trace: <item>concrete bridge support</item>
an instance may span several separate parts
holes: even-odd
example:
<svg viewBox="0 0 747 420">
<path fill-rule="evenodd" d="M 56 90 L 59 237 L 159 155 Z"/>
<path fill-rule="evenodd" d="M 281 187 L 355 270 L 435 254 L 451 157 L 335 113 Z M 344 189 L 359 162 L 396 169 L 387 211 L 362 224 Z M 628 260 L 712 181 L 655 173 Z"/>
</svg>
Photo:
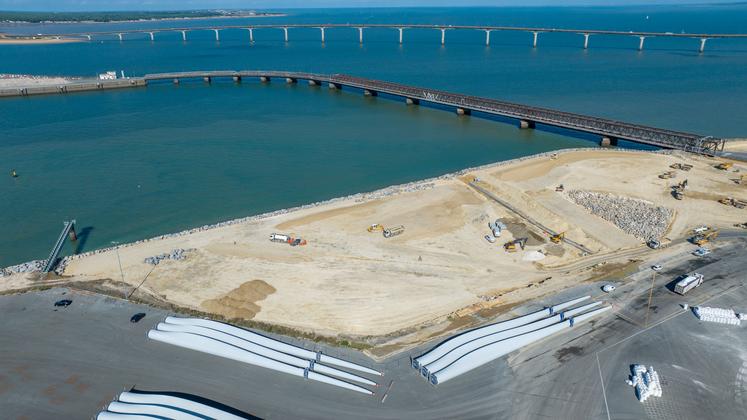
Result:
<svg viewBox="0 0 747 420">
<path fill-rule="evenodd" d="M 363 44 L 363 32 L 364 28 L 362 27 L 358 27 L 359 37 L 359 44 Z"/>
<path fill-rule="evenodd" d="M 213 30 L 215 33 L 215 39 L 216 41 L 220 41 L 219 29 L 213 29 Z"/>
<path fill-rule="evenodd" d="M 123 41 L 123 35 L 122 33 L 118 33 L 118 35 L 119 41 Z"/>
<path fill-rule="evenodd" d="M 182 30 L 184 31 L 181 31 L 182 35 L 182 38 L 186 43 L 187 39 L 186 31 Z"/>
<path fill-rule="evenodd" d="M 271 80 L 271 78 L 267 76 L 260 76 L 259 79 L 261 83 L 269 83 Z"/>
<path fill-rule="evenodd" d="M 286 79 L 286 83 L 289 84 L 295 84 L 297 83 L 297 79 L 295 78 L 287 77 Z"/>
<path fill-rule="evenodd" d="M 232 78 L 235 83 L 241 83 L 242 79 L 242 77 L 238 75 L 236 75 L 232 77 Z"/>
<path fill-rule="evenodd" d="M 324 45 L 325 41 L 325 29 L 324 27 L 320 27 L 321 35 L 321 41 Z"/>
<path fill-rule="evenodd" d="M 639 39 L 640 39 L 639 44 L 638 50 L 641 51 L 644 49 L 644 45 L 646 37 L 644 36 L 640 36 Z"/>
<path fill-rule="evenodd" d="M 519 123 L 519 128 L 522 129 L 534 129 L 535 127 L 536 126 L 534 121 L 526 120 L 520 120 Z"/>
<path fill-rule="evenodd" d="M 471 110 L 469 109 L 464 108 L 460 107 L 457 107 L 456 110 L 457 115 L 463 116 L 467 116 L 471 115 Z"/>
<path fill-rule="evenodd" d="M 399 34 L 399 44 L 402 44 L 403 42 L 403 32 L 404 28 L 398 28 Z"/>
<path fill-rule="evenodd" d="M 601 138 L 600 145 L 602 147 L 606 147 L 617 146 L 618 144 L 618 139 L 608 136 L 604 136 Z"/>
<path fill-rule="evenodd" d="M 289 40 L 288 33 L 288 29 L 287 27 L 283 27 L 284 35 L 284 42 L 286 42 L 286 44 Z"/>
<path fill-rule="evenodd" d="M 364 89 L 363 94 L 364 92 L 364 96 L 373 97 L 374 97 L 378 96 L 378 92 L 373 90 L 368 89 Z"/>
<path fill-rule="evenodd" d="M 181 81 L 177 78 L 174 78 L 173 80 L 173 84 L 178 85 L 180 82 Z"/>
<path fill-rule="evenodd" d="M 532 34 L 534 37 L 532 40 L 532 48 L 537 48 L 537 38 L 539 38 L 539 32 L 532 32 Z"/>
<path fill-rule="evenodd" d="M 308 80 L 308 84 L 311 86 L 319 86 L 322 84 L 319 81 L 315 80 Z"/>
<path fill-rule="evenodd" d="M 150 38 L 150 39 L 153 43 L 154 39 L 154 32 L 149 32 Z"/>
<path fill-rule="evenodd" d="M 204 76 L 203 78 L 204 82 L 210 84 L 211 82 L 211 77 L 209 76 Z"/>
<path fill-rule="evenodd" d="M 586 33 L 584 35 L 583 33 L 584 39 L 584 44 L 583 48 L 586 49 L 588 49 L 589 41 L 590 34 Z"/>
<path fill-rule="evenodd" d="M 333 82 L 329 82 L 328 87 L 331 90 L 341 90 L 342 88 L 343 87 L 339 84 Z"/>
<path fill-rule="evenodd" d="M 419 99 L 411 98 L 407 97 L 405 101 L 407 105 L 419 105 Z"/>
<path fill-rule="evenodd" d="M 703 53 L 705 49 L 706 43 L 708 39 L 706 38 L 701 38 L 700 46 L 699 51 L 701 53 Z"/>
<path fill-rule="evenodd" d="M 441 45 L 445 45 L 445 37 L 446 29 L 442 28 L 440 28 L 441 34 Z"/>
<path fill-rule="evenodd" d="M 246 31 L 247 29 L 249 33 L 250 43 L 254 43 L 254 39 L 253 32 L 254 28 L 246 28 Z"/>
<path fill-rule="evenodd" d="M 490 45 L 490 35 L 491 31 L 489 30 L 485 30 L 486 36 L 485 45 L 488 46 Z"/>
<path fill-rule="evenodd" d="M 89 34 L 86 35 L 86 36 L 88 40 L 89 41 L 93 40 L 92 39 L 92 36 Z"/>
</svg>

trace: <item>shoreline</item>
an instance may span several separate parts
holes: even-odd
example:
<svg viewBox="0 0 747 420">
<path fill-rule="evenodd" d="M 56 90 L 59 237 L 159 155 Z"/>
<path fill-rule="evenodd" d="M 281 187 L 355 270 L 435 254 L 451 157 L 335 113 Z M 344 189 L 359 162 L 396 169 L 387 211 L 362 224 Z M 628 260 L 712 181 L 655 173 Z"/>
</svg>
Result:
<svg viewBox="0 0 747 420">
<path fill-rule="evenodd" d="M 584 151 L 599 151 L 598 147 L 559 149 L 478 166 L 465 168 L 460 170 L 433 177 L 402 184 L 392 185 L 375 190 L 337 197 L 293 207 L 283 208 L 268 212 L 227 220 L 170 233 L 155 236 L 115 246 L 101 248 L 63 257 L 54 272 L 62 276 L 68 263 L 75 260 L 98 254 L 131 247 L 140 244 L 170 238 L 179 237 L 195 233 L 268 218 L 336 203 L 348 200 L 354 200 L 357 204 L 405 192 L 423 190 L 433 188 L 436 181 L 456 178 L 472 171 L 488 169 L 509 165 L 531 159 Z M 631 149 L 616 149 L 617 151 L 635 153 L 644 152 L 658 154 L 673 154 L 672 150 L 664 150 L 646 151 Z M 32 263 L 39 260 L 32 260 L 1 268 L 1 270 Z"/>
<path fill-rule="evenodd" d="M 78 21 L 41 21 L 37 22 L 27 21 L 0 21 L 0 25 L 53 25 L 60 24 L 64 25 L 77 24 L 105 24 L 128 23 L 151 22 L 172 21 L 193 20 L 216 19 L 258 18 L 271 17 L 282 17 L 289 16 L 285 13 L 267 13 L 269 14 L 249 15 L 228 15 L 222 16 L 182 17 L 164 18 L 142 19 L 117 20 L 107 21 L 84 20 Z"/>
</svg>

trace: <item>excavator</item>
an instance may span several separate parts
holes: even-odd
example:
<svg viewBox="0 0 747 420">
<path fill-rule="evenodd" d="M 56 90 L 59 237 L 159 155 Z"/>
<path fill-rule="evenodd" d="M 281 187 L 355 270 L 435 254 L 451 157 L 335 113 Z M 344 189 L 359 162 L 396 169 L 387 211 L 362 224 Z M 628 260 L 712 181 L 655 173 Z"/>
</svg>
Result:
<svg viewBox="0 0 747 420">
<path fill-rule="evenodd" d="M 563 240 L 565 236 L 565 232 L 561 233 L 560 233 L 553 235 L 550 236 L 550 240 L 554 243 L 559 243 Z"/>
<path fill-rule="evenodd" d="M 517 251 L 517 245 L 523 250 L 525 249 L 526 243 L 528 239 L 529 238 L 519 238 L 512 241 L 507 242 L 504 244 L 504 248 L 506 252 L 512 253 Z"/>
<path fill-rule="evenodd" d="M 731 168 L 733 165 L 733 163 L 731 162 L 723 162 L 717 165 L 716 166 L 717 169 L 723 170 L 725 171 L 731 169 Z"/>
<path fill-rule="evenodd" d="M 694 235 L 690 240 L 693 244 L 701 246 L 704 245 L 717 238 L 719 234 L 719 230 L 713 230 Z"/>
<path fill-rule="evenodd" d="M 377 231 L 382 231 L 384 230 L 384 226 L 378 223 L 374 223 L 367 228 L 367 231 L 370 233 Z"/>
<path fill-rule="evenodd" d="M 390 228 L 385 228 L 382 224 L 374 223 L 367 228 L 367 231 L 371 233 L 381 231 L 384 237 L 387 238 L 397 236 L 403 233 L 406 228 L 402 225 Z"/>
</svg>

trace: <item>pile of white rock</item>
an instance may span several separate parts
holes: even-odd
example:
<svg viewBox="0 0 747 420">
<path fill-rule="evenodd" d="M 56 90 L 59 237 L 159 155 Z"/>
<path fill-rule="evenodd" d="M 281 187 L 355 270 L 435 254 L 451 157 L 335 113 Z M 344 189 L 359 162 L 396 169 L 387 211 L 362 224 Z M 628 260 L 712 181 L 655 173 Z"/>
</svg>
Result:
<svg viewBox="0 0 747 420">
<path fill-rule="evenodd" d="M 186 259 L 186 252 L 190 251 L 193 249 L 188 250 L 180 249 L 174 249 L 169 253 L 165 253 L 150 257 L 145 258 L 144 261 L 146 264 L 157 265 L 163 260 L 167 260 L 168 259 L 177 261 Z"/>
<path fill-rule="evenodd" d="M 632 370 L 633 373 L 626 382 L 629 385 L 633 386 L 635 389 L 636 395 L 640 402 L 644 402 L 651 396 L 661 397 L 662 393 L 661 382 L 658 374 L 651 365 L 647 368 L 643 365 L 633 365 Z"/>
<path fill-rule="evenodd" d="M 660 206 L 656 206 L 652 203 L 642 200 L 608 194 L 578 190 L 570 190 L 565 194 L 571 201 L 586 208 L 593 214 L 612 223 L 625 232 L 643 240 L 662 237 L 666 231 L 673 216 L 673 210 Z"/>
<path fill-rule="evenodd" d="M 735 325 L 740 326 L 742 318 L 736 314 L 734 310 L 729 309 L 706 307 L 694 307 L 693 311 L 698 319 L 708 322 L 712 322 L 730 325 Z"/>
<path fill-rule="evenodd" d="M 32 261 L 16 265 L 0 269 L 0 277 L 4 277 L 19 273 L 27 273 L 40 272 L 43 270 L 47 260 L 35 260 Z"/>
</svg>

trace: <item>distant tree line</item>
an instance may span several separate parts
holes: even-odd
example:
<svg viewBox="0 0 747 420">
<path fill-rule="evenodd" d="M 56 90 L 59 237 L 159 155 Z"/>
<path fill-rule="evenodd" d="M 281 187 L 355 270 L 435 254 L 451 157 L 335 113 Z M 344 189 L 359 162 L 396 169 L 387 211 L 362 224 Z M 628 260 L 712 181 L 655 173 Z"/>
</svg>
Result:
<svg viewBox="0 0 747 420">
<path fill-rule="evenodd" d="M 152 20 L 165 19 L 188 18 L 216 17 L 225 16 L 242 16 L 263 15 L 266 13 L 258 13 L 246 11 L 204 10 L 194 10 L 190 11 L 163 11 L 159 12 L 151 11 L 126 11 L 104 12 L 26 12 L 0 11 L 0 22 L 27 22 L 31 23 L 50 22 L 79 22 L 83 21 L 104 22 L 124 21 L 133 20 Z"/>
</svg>

